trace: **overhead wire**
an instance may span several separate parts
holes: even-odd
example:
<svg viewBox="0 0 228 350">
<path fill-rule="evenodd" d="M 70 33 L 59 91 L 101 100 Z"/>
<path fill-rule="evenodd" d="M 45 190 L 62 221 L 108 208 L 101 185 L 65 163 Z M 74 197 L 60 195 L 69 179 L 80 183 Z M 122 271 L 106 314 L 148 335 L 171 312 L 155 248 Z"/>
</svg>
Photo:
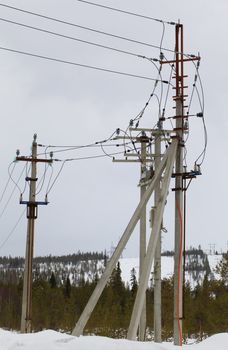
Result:
<svg viewBox="0 0 228 350">
<path fill-rule="evenodd" d="M 59 23 L 71 26 L 85 30 L 108 36 L 115 38 L 138 44 L 157 49 L 160 49 L 160 46 L 138 40 L 133 39 L 107 32 L 95 29 L 90 27 L 84 26 L 71 22 L 65 21 L 60 19 L 34 12 L 30 11 L 20 8 L 1 3 L 0 2 L 0 6 L 3 7 L 17 11 L 49 20 Z M 162 47 L 163 52 L 164 51 L 171 52 L 175 52 L 177 51 L 168 48 Z M 193 55 L 189 54 L 185 53 L 187 54 L 183 54 L 187 57 L 191 56 Z M 162 21 L 161 19 L 161 23 L 166 23 L 168 24 L 170 22 Z"/>
<path fill-rule="evenodd" d="M 85 40 L 78 38 L 59 33 L 48 30 L 42 28 L 29 25 L 10 20 L 0 17 L 0 21 L 12 24 L 29 29 L 30 29 L 41 32 L 47 34 L 62 38 L 67 39 L 78 42 L 97 47 L 105 49 L 124 54 L 133 56 L 135 57 L 144 59 L 147 58 L 146 56 L 129 51 L 120 49 L 113 47 L 97 43 L 91 41 Z"/>
<path fill-rule="evenodd" d="M 6 238 L 5 239 L 0 245 L 0 251 L 3 248 L 13 234 L 18 226 L 23 217 L 25 212 L 26 212 L 26 207 L 21 214 L 16 222 L 16 223 L 10 231 Z"/>
<path fill-rule="evenodd" d="M 11 180 L 12 175 L 15 169 L 16 163 L 17 162 L 12 162 L 11 164 L 10 162 L 9 168 L 13 165 L 14 165 L 12 170 L 11 171 L 10 176 L 8 176 L 8 179 L 1 195 L 0 199 L 0 203 L 1 203 L 7 190 L 9 184 Z"/>
<path fill-rule="evenodd" d="M 157 79 L 149 77 L 140 75 L 118 71 L 104 68 L 95 66 L 87 65 L 75 62 L 64 60 L 52 57 L 35 54 L 29 52 L 3 47 L 1 45 L 0 50 L 1 50 L 5 51 L 33 57 L 46 60 L 70 65 L 75 66 L 101 71 L 119 75 L 132 77 L 151 81 L 155 81 Z M 167 84 L 168 82 L 164 80 L 165 81 L 160 81 L 158 82 L 163 83 Z"/>
<path fill-rule="evenodd" d="M 19 186 L 18 185 L 19 182 L 24 172 L 26 165 L 26 163 L 22 170 L 17 181 L 18 182 L 14 181 L 14 180 L 9 172 L 9 168 L 8 167 L 8 172 L 10 176 L 10 178 L 14 184 L 13 190 L 12 190 L 10 195 L 3 208 L 0 213 L 0 219 L 1 219 L 7 208 L 12 198 L 14 193 L 15 193 L 16 187 L 19 191 L 21 195 L 21 190 Z"/>
<path fill-rule="evenodd" d="M 166 23 L 171 25 L 175 25 L 177 23 L 173 22 L 170 22 L 159 19 L 152 17 L 140 14 L 133 12 L 128 11 L 117 8 L 112 7 L 98 3 L 90 2 L 92 1 L 80 0 L 76 0 L 76 1 L 84 3 L 90 5 L 98 7 L 107 9 L 113 11 L 114 11 L 125 14 L 142 18 L 149 20 L 155 21 L 161 23 Z"/>
</svg>

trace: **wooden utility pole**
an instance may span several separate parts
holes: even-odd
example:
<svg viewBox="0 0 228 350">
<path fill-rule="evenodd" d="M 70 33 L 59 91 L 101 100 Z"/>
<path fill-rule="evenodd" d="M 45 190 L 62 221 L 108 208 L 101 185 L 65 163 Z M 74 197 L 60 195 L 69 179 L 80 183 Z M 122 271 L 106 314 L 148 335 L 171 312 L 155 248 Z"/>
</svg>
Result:
<svg viewBox="0 0 228 350">
<path fill-rule="evenodd" d="M 51 163 L 53 159 L 37 159 L 37 144 L 36 140 L 37 136 L 35 133 L 32 145 L 32 153 L 31 157 L 16 157 L 16 161 L 22 161 L 31 162 L 31 176 L 25 179 L 30 182 L 29 197 L 29 201 L 23 201 L 21 198 L 20 204 L 27 204 L 27 220 L 28 218 L 27 231 L 26 247 L 25 260 L 24 275 L 23 286 L 22 305 L 21 324 L 21 333 L 30 333 L 32 330 L 32 269 L 33 261 L 34 239 L 34 235 L 35 219 L 37 219 L 37 205 L 47 205 L 47 202 L 36 202 L 36 193 L 37 171 L 37 162 L 44 162 Z"/>
</svg>

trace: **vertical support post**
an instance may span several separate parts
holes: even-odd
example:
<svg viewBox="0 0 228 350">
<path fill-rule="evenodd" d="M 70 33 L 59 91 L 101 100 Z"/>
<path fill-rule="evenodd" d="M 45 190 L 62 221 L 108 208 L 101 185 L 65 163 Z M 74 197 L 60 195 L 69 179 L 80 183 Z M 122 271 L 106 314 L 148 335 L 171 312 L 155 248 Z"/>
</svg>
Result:
<svg viewBox="0 0 228 350">
<path fill-rule="evenodd" d="M 165 155 L 163 157 L 158 169 L 157 169 L 151 182 L 148 186 L 146 191 L 143 197 L 139 203 L 132 216 L 117 246 L 112 256 L 108 262 L 106 267 L 92 294 L 75 327 L 72 332 L 72 336 L 80 336 L 83 332 L 83 330 L 104 289 L 115 266 L 119 259 L 121 254 L 127 243 L 133 231 L 141 216 L 142 211 L 148 202 L 151 196 L 158 181 L 160 181 L 163 171 L 166 166 L 167 160 L 175 152 L 176 154 L 176 143 L 173 143 L 167 150 Z M 146 256 L 144 260 L 143 266 L 145 266 Z M 146 288 L 144 292 L 141 296 L 145 295 Z M 143 310 L 140 310 L 139 319 L 142 311 Z M 138 319 L 137 330 L 139 325 L 139 320 Z"/>
<path fill-rule="evenodd" d="M 37 169 L 36 171 L 37 163 L 36 165 L 37 153 L 37 149 L 36 136 L 35 134 L 32 146 L 31 176 L 32 177 L 28 179 L 30 182 L 29 201 L 27 205 L 27 219 L 28 217 L 27 232 L 26 248 L 25 261 L 24 276 L 23 285 L 22 307 L 21 324 L 21 333 L 30 333 L 32 328 L 32 323 L 31 325 L 32 317 L 32 270 L 33 256 L 34 234 L 34 227 L 36 215 L 36 206 L 35 202 L 36 192 L 36 177 Z"/>
<path fill-rule="evenodd" d="M 183 307 L 183 220 L 182 218 L 183 208 L 183 138 L 184 108 L 184 95 L 183 91 L 184 87 L 184 75 L 183 46 L 183 25 L 177 23 L 176 28 L 176 93 L 175 99 L 176 103 L 176 135 L 179 142 L 177 150 L 175 172 L 176 172 L 175 187 L 175 244 L 174 267 L 174 345 L 182 346 L 182 329 Z"/>
<path fill-rule="evenodd" d="M 177 144 L 175 139 L 170 147 L 170 151 L 166 166 L 165 173 L 162 182 L 162 186 L 161 193 L 158 206 L 155 215 L 153 227 L 153 234 L 151 235 L 148 243 L 146 256 L 144 260 L 142 274 L 137 293 L 134 305 L 130 323 L 127 336 L 127 339 L 132 340 L 136 340 L 137 331 L 143 306 L 145 293 L 148 286 L 148 282 L 150 274 L 152 264 L 154 260 L 155 251 L 161 226 L 165 204 L 167 198 L 170 181 L 176 154 Z M 163 159 L 160 165 L 161 165 L 164 159 Z"/>
<path fill-rule="evenodd" d="M 154 341 L 158 343 L 162 343 L 161 330 L 161 228 L 160 230 L 158 240 L 155 253 L 154 266 Z M 155 172 L 158 167 L 161 161 L 161 137 L 158 133 L 155 140 Z M 160 188 L 160 183 L 157 183 L 155 190 L 154 201 L 155 211 L 158 206 L 161 191 Z"/>
<path fill-rule="evenodd" d="M 140 251 L 139 272 L 139 282 L 142 274 L 142 268 L 144 260 L 146 253 L 146 206 L 145 206 L 142 212 L 140 219 Z M 145 338 L 146 326 L 146 295 L 140 319 L 139 328 L 139 340 L 144 342 Z M 143 137 L 142 136 L 141 145 L 141 179 L 143 178 L 143 174 L 145 174 L 146 170 L 146 162 L 145 164 L 146 156 L 146 148 L 147 144 L 143 141 Z M 141 201 L 146 191 L 146 185 L 141 184 L 140 189 L 140 201 Z"/>
</svg>

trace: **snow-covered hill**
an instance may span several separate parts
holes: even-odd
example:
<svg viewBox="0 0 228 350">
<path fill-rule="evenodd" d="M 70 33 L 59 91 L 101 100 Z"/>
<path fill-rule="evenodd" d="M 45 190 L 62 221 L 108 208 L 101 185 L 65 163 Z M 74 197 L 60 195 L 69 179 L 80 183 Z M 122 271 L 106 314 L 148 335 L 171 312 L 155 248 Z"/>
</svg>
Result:
<svg viewBox="0 0 228 350">
<path fill-rule="evenodd" d="M 40 277 L 46 280 L 50 279 L 52 272 L 55 274 L 56 281 L 58 285 L 65 282 L 68 276 L 72 285 L 78 285 L 82 279 L 92 282 L 96 277 L 100 277 L 104 269 L 104 259 L 91 259 L 76 261 L 72 261 L 70 255 L 67 261 L 66 257 L 62 257 L 54 258 L 50 256 L 41 258 L 37 262 L 35 259 L 33 266 L 33 272 L 34 278 Z M 222 255 L 207 255 L 202 251 L 193 249 L 186 254 L 185 269 L 186 267 L 185 280 L 189 282 L 193 289 L 197 283 L 201 283 L 206 274 L 212 279 L 219 277 L 215 273 L 215 267 L 222 257 Z M 0 277 L 1 281 L 8 283 L 9 281 L 17 283 L 23 276 L 23 260 L 21 259 L 16 265 L 14 261 L 7 262 L 0 264 Z M 120 261 L 120 267 L 122 271 L 122 278 L 125 283 L 130 283 L 131 271 L 134 268 L 138 280 L 139 264 L 139 258 L 122 258 Z M 169 278 L 173 275 L 174 263 L 174 259 L 172 253 L 167 256 L 162 256 L 161 264 L 162 268 L 162 278 Z M 153 284 L 153 267 L 152 267 L 149 285 Z"/>
</svg>

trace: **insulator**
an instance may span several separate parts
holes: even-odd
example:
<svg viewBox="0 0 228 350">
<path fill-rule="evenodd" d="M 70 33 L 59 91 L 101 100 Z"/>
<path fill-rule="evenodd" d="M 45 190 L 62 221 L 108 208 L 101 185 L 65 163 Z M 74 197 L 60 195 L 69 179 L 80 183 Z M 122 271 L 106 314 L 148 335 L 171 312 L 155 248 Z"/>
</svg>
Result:
<svg viewBox="0 0 228 350">
<path fill-rule="evenodd" d="M 120 133 L 120 128 L 117 128 L 116 130 L 116 134 L 119 135 Z"/>
<path fill-rule="evenodd" d="M 131 128 L 134 124 L 134 121 L 131 119 L 129 123 L 129 124 Z"/>
<path fill-rule="evenodd" d="M 195 115 L 198 117 L 203 118 L 203 112 L 200 112 Z"/>
<path fill-rule="evenodd" d="M 188 131 L 189 127 L 189 123 L 187 119 L 186 119 L 184 123 L 184 129 Z"/>
<path fill-rule="evenodd" d="M 16 156 L 19 156 L 20 154 L 20 150 L 18 148 L 16 151 Z"/>
</svg>

